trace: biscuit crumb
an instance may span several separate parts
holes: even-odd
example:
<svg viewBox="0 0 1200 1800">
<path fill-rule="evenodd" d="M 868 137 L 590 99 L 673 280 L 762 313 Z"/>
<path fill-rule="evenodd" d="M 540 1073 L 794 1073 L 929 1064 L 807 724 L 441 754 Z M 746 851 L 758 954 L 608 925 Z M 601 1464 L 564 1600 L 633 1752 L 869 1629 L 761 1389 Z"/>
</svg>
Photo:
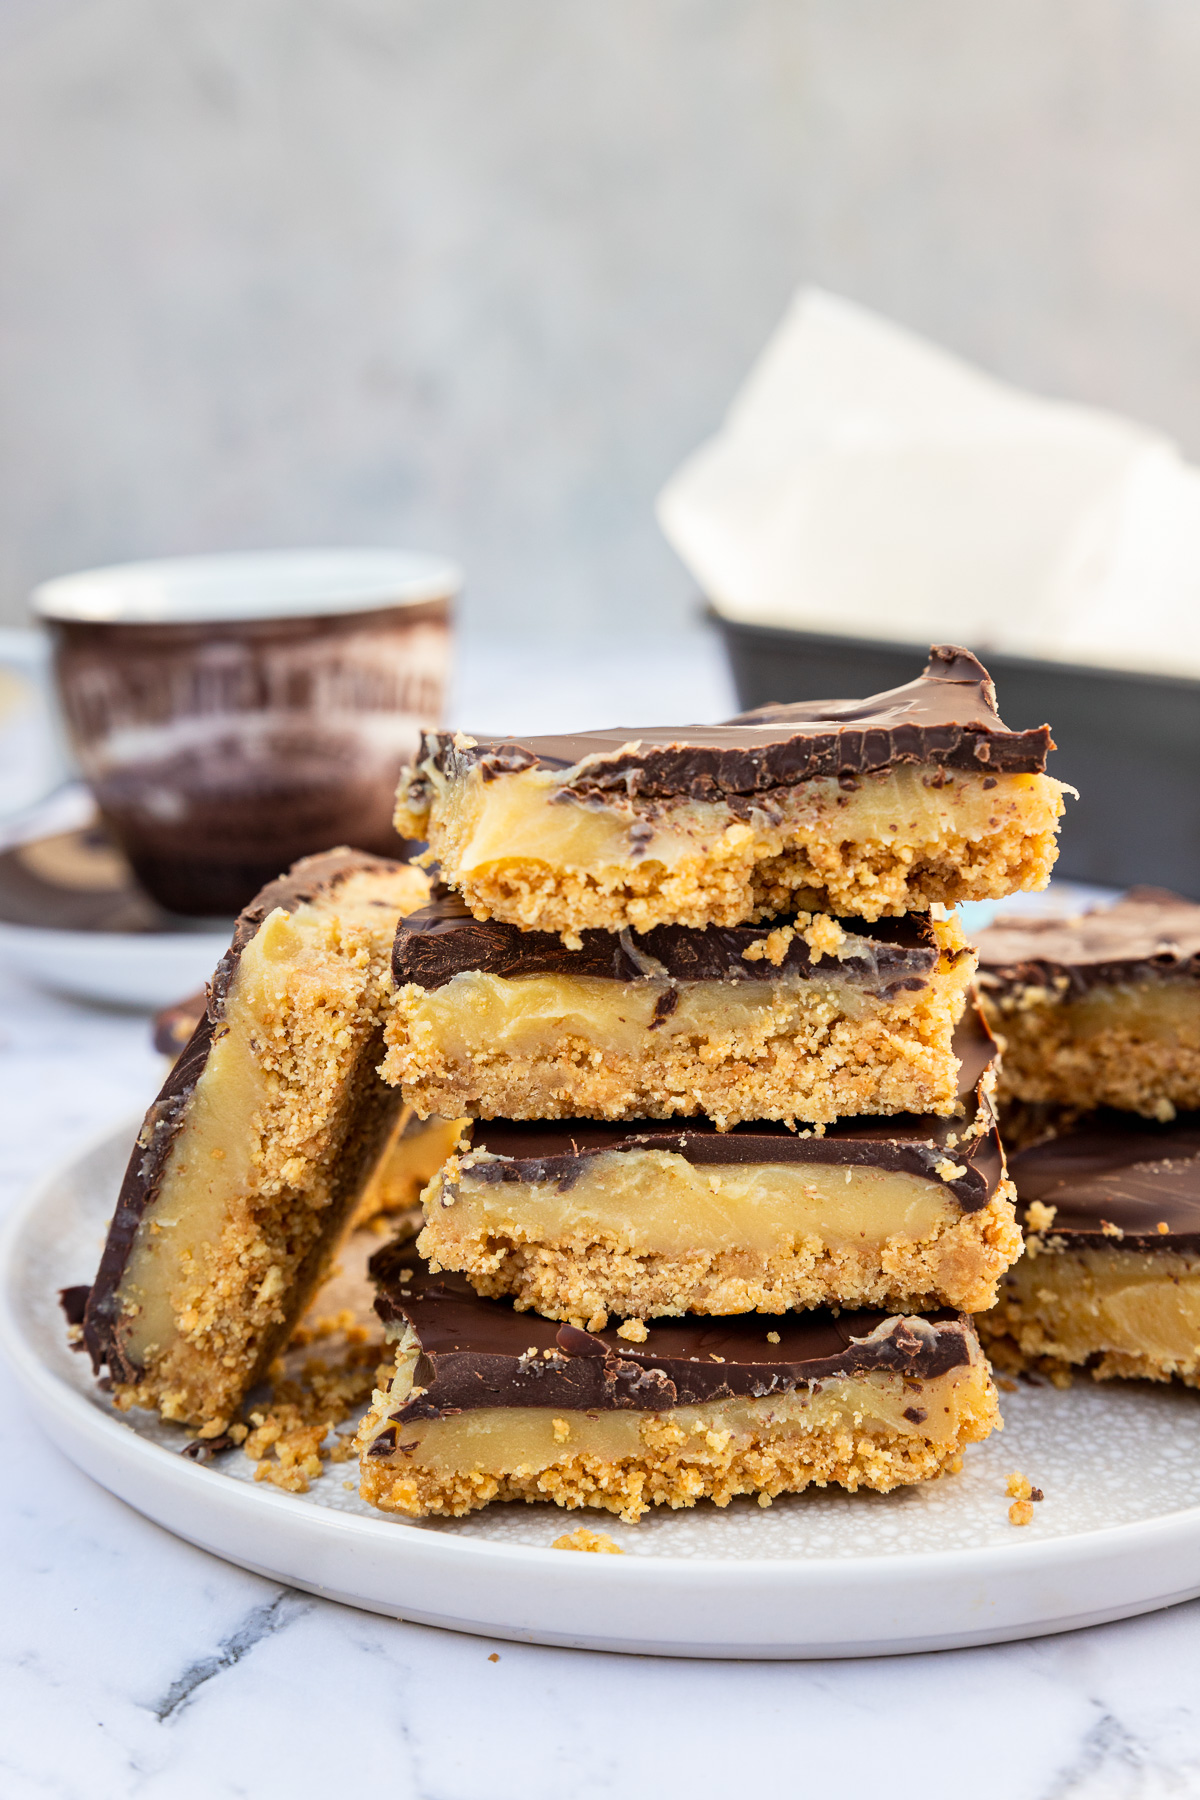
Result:
<svg viewBox="0 0 1200 1800">
<path fill-rule="evenodd" d="M 1170 1231 L 1170 1227 L 1168 1223 L 1164 1221 L 1159 1221 L 1156 1227 L 1157 1232 L 1161 1235 L 1167 1235 Z"/>
<path fill-rule="evenodd" d="M 837 959 L 847 938 L 845 930 L 834 918 L 826 914 L 816 914 L 809 928 L 802 933 L 812 953 L 813 964 L 819 963 L 823 954 Z"/>
<path fill-rule="evenodd" d="M 500 1658 L 498 1653 L 491 1653 L 487 1660 L 491 1663 L 499 1663 Z"/>
<path fill-rule="evenodd" d="M 1033 1200 L 1026 1209 L 1025 1224 L 1030 1231 L 1041 1233 L 1050 1229 L 1054 1222 L 1058 1207 Z"/>
<path fill-rule="evenodd" d="M 1006 1496 L 1020 1500 L 1028 1500 L 1032 1492 L 1032 1485 L 1024 1474 L 1014 1471 L 1008 1478 L 1005 1490 Z"/>
<path fill-rule="evenodd" d="M 743 960 L 754 961 L 767 960 L 772 966 L 779 967 L 785 959 L 789 948 L 796 934 L 794 927 L 789 925 L 773 929 L 767 936 L 748 947 L 743 953 Z"/>
<path fill-rule="evenodd" d="M 1101 1233 L 1106 1237 L 1118 1239 L 1123 1239 L 1125 1232 L 1113 1222 L 1101 1219 L 1100 1223 Z"/>
<path fill-rule="evenodd" d="M 571 1533 L 562 1535 L 554 1541 L 552 1547 L 561 1550 L 589 1553 L 622 1555 L 625 1551 L 605 1532 L 596 1532 L 581 1526 Z"/>
<path fill-rule="evenodd" d="M 587 1320 L 586 1329 L 592 1332 L 598 1332 L 604 1330 L 608 1322 L 608 1315 L 606 1311 L 596 1311 Z"/>
<path fill-rule="evenodd" d="M 771 1331 L 766 1334 L 767 1343 L 778 1345 L 781 1341 L 780 1334 L 776 1331 Z"/>
<path fill-rule="evenodd" d="M 1033 1519 L 1033 1506 L 1029 1500 L 1018 1500 L 1013 1503 L 1009 1510 L 1008 1515 L 1010 1523 L 1015 1526 L 1025 1526 L 1031 1523 Z"/>
<path fill-rule="evenodd" d="M 628 1319 L 617 1328 L 617 1336 L 635 1343 L 645 1343 L 649 1335 L 648 1329 L 644 1321 L 639 1319 Z"/>
<path fill-rule="evenodd" d="M 570 1425 L 568 1421 L 562 1418 L 556 1417 L 552 1422 L 553 1437 L 556 1443 L 564 1443 L 568 1441 L 570 1436 Z"/>
<path fill-rule="evenodd" d="M 935 1165 L 936 1172 L 943 1181 L 948 1183 L 962 1177 L 967 1173 L 966 1165 L 956 1165 L 949 1158 L 944 1158 Z"/>
<path fill-rule="evenodd" d="M 1154 1116 L 1159 1122 L 1168 1123 L 1174 1120 L 1176 1116 L 1176 1109 L 1173 1103 L 1165 1097 L 1160 1097 L 1156 1102 L 1154 1108 Z"/>
</svg>

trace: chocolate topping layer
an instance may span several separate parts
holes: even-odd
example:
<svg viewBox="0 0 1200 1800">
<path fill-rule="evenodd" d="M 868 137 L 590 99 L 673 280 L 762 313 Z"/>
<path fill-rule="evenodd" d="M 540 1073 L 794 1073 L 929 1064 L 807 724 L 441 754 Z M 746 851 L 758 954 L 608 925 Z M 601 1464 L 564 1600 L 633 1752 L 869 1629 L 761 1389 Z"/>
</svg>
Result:
<svg viewBox="0 0 1200 1800">
<path fill-rule="evenodd" d="M 1092 987 L 1169 978 L 1200 981 L 1200 906 L 1166 890 L 1143 887 L 1131 889 L 1112 908 L 1102 908 L 1072 919 L 1002 917 L 979 935 L 980 974 L 990 989 L 1052 984 L 1065 976 L 1071 991 L 1082 992 Z"/>
<path fill-rule="evenodd" d="M 1004 1161 L 992 1109 L 979 1085 L 994 1053 L 994 1044 L 973 1011 L 956 1032 L 955 1049 L 960 1058 L 960 1092 L 966 1104 L 966 1119 L 906 1115 L 845 1119 L 828 1126 L 823 1136 L 796 1133 L 777 1122 L 743 1123 L 723 1132 L 704 1119 L 683 1126 L 596 1121 L 473 1121 L 470 1148 L 496 1159 L 470 1163 L 471 1179 L 486 1181 L 555 1182 L 565 1191 L 579 1178 L 587 1159 L 606 1152 L 654 1150 L 676 1153 L 695 1165 L 799 1164 L 813 1163 L 904 1172 L 940 1182 L 967 1212 L 983 1209 L 1004 1175 Z M 947 1179 L 938 1171 L 948 1165 L 961 1171 Z M 976 1120 L 983 1126 L 978 1136 L 968 1136 Z"/>
<path fill-rule="evenodd" d="M 421 1343 L 412 1399 L 389 1418 L 394 1426 L 476 1409 L 502 1407 L 658 1411 L 738 1396 L 759 1398 L 845 1375 L 888 1372 L 919 1380 L 937 1377 L 969 1363 L 975 1334 L 968 1318 L 946 1311 L 907 1319 L 872 1310 L 835 1316 L 822 1312 L 649 1321 L 647 1341 L 633 1345 L 610 1331 L 596 1333 L 514 1310 L 509 1302 L 479 1298 L 461 1275 L 432 1276 L 410 1245 L 389 1245 L 373 1257 L 369 1268 L 381 1291 L 375 1307 L 386 1324 L 411 1323 Z M 384 1428 L 370 1454 L 387 1455 L 402 1445 L 403 1434 Z"/>
<path fill-rule="evenodd" d="M 955 646 L 933 646 L 924 674 L 904 686 L 866 699 L 817 701 L 763 707 L 720 724 L 614 729 L 568 736 L 466 739 L 460 733 L 425 733 L 418 762 L 430 759 L 447 776 L 458 779 L 478 767 L 486 779 L 535 767 L 571 772 L 561 789 L 573 795 L 599 797 L 615 792 L 632 797 L 717 799 L 730 795 L 750 795 L 820 777 L 852 777 L 904 764 L 925 764 L 984 773 L 1042 772 L 1052 743 L 1047 725 L 1023 732 L 1009 732 L 996 713 L 995 690 L 985 668 L 971 652 Z"/>
<path fill-rule="evenodd" d="M 1200 1114 L 1182 1115 L 1168 1126 L 1130 1114 L 1106 1112 L 1095 1114 L 1060 1137 L 1015 1154 L 1008 1165 L 1018 1192 L 1018 1211 L 1023 1223 L 1028 1206 L 1035 1201 L 1056 1208 L 1055 1218 L 1044 1235 L 1074 1248 L 1107 1247 L 1159 1252 L 1200 1252 Z M 1104 1231 L 1104 1224 L 1117 1227 L 1123 1237 Z M 1165 1234 L 1156 1230 L 1160 1222 L 1170 1227 Z"/>
<path fill-rule="evenodd" d="M 641 979 L 771 981 L 786 972 L 803 978 L 832 974 L 866 984 L 888 999 L 902 989 L 920 989 L 938 967 L 939 951 L 927 913 L 876 922 L 838 921 L 861 944 L 862 954 L 817 960 L 801 937 L 793 939 L 781 963 L 745 959 L 745 952 L 788 920 L 778 918 L 763 926 L 705 927 L 659 926 L 644 934 L 589 929 L 582 932 L 582 949 L 567 950 L 556 933 L 526 930 L 500 921 L 476 921 L 457 894 L 449 894 L 399 921 L 393 954 L 393 975 L 398 986 L 411 982 L 427 990 L 438 989 L 464 971 L 479 971 L 507 978 L 546 973 L 605 978 L 625 982 Z"/>
<path fill-rule="evenodd" d="M 146 1115 L 123 1180 L 99 1268 L 83 1318 L 84 1342 L 97 1372 L 105 1363 L 119 1380 L 135 1381 L 140 1371 L 127 1362 L 119 1329 L 122 1316 L 119 1290 L 142 1217 L 158 1196 L 172 1146 L 185 1118 L 189 1102 L 207 1062 L 215 1029 L 224 1017 L 226 1002 L 243 951 L 276 906 L 292 911 L 359 871 L 390 870 L 397 864 L 344 847 L 297 862 L 287 874 L 265 886 L 238 918 L 229 950 L 223 956 L 209 985 L 206 1010 Z"/>
</svg>

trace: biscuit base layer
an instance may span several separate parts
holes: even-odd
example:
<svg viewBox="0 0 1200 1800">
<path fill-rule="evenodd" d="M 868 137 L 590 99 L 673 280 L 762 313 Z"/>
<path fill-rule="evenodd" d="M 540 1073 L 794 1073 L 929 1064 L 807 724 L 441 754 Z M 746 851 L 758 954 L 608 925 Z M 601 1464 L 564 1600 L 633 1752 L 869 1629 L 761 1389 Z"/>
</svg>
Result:
<svg viewBox="0 0 1200 1800">
<path fill-rule="evenodd" d="M 1163 1381 L 1179 1378 L 1188 1386 L 1200 1386 L 1200 1254 L 1123 1250 L 1116 1241 L 1112 1247 L 1056 1250 L 1032 1240 L 1024 1260 L 1006 1275 L 998 1305 L 975 1322 L 996 1367 L 1014 1372 L 1033 1371 L 1051 1375 L 1087 1369 L 1095 1379 L 1136 1378 Z"/>
<path fill-rule="evenodd" d="M 1056 853 L 1055 834 L 1063 806 L 1061 784 L 1044 774 L 975 774 L 932 765 L 899 766 L 845 779 L 824 777 L 754 795 L 716 800 L 576 797 L 544 768 L 484 777 L 477 767 L 453 781 L 425 764 L 420 790 L 428 803 L 413 811 L 402 784 L 396 823 L 401 834 L 428 838 L 431 857 L 476 916 L 559 933 L 568 944 L 585 928 L 648 930 L 658 924 L 733 925 L 806 906 L 867 920 L 1045 887 Z"/>
<path fill-rule="evenodd" d="M 657 1414 L 632 1411 L 554 1414 L 539 1408 L 494 1408 L 405 1426 L 394 1457 L 369 1456 L 370 1442 L 395 1401 L 381 1393 L 360 1430 L 362 1498 L 380 1509 L 412 1517 L 461 1516 L 495 1501 L 549 1502 L 565 1509 L 599 1507 L 634 1523 L 654 1506 L 689 1507 L 704 1498 L 723 1506 L 739 1495 L 758 1495 L 761 1502 L 815 1485 L 885 1492 L 959 1470 L 963 1448 L 1000 1427 L 996 1396 L 986 1364 L 981 1361 L 921 1382 L 874 1374 L 762 1399 L 723 1400 Z"/>
<path fill-rule="evenodd" d="M 385 1030 L 389 1049 L 381 1072 L 422 1115 L 525 1119 L 710 1117 L 723 1128 L 747 1119 L 828 1123 L 854 1114 L 950 1113 L 956 1105 L 959 1067 L 952 1043 L 974 967 L 955 921 L 936 926 L 948 941 L 941 966 L 928 981 L 884 995 L 840 975 L 832 958 L 828 974 L 759 981 L 624 981 L 535 973 L 511 978 L 467 970 L 435 990 L 407 983 L 394 997 Z"/>
<path fill-rule="evenodd" d="M 1107 1106 L 1167 1121 L 1178 1111 L 1200 1109 L 1200 986 L 1191 980 L 1093 987 L 1081 996 L 1034 985 L 980 993 L 989 1025 L 1004 1042 L 997 1097 L 1002 1101 L 1057 1105 L 1084 1112 Z"/>
<path fill-rule="evenodd" d="M 608 1313 L 627 1318 L 784 1312 L 833 1305 L 919 1311 L 946 1305 L 978 1312 L 994 1304 L 998 1280 L 1022 1252 L 1011 1184 L 1005 1179 L 983 1208 L 966 1212 L 942 1182 L 898 1172 L 834 1164 L 697 1166 L 670 1152 L 623 1152 L 595 1156 L 564 1191 L 558 1183 L 473 1180 L 470 1169 L 442 1171 L 423 1196 L 426 1222 L 418 1247 L 434 1268 L 460 1271 L 484 1297 L 512 1296 L 518 1307 L 558 1321 L 583 1322 Z"/>
</svg>

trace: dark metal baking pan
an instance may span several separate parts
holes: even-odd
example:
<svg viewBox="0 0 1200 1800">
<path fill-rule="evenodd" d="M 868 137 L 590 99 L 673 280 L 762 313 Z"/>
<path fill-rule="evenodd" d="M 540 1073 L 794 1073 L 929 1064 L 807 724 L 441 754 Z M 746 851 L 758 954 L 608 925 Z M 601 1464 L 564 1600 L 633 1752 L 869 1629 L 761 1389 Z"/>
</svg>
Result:
<svg viewBox="0 0 1200 1800">
<path fill-rule="evenodd" d="M 1001 717 L 1014 730 L 1050 723 L 1057 747 L 1048 771 L 1079 790 L 1079 801 L 1068 800 L 1056 873 L 1080 881 L 1117 885 L 1149 882 L 1200 899 L 1200 681 L 1059 663 L 979 651 L 995 682 Z M 735 622 L 710 611 L 724 640 L 741 706 L 748 709 L 772 702 L 866 696 L 903 684 L 921 673 L 928 648 Z"/>
</svg>

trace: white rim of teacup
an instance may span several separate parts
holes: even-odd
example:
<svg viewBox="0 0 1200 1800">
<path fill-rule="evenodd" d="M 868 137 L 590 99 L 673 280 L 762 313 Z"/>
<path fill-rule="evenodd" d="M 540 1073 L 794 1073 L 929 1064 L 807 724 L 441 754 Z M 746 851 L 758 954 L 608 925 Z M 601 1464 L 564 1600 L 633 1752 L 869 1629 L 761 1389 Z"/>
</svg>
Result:
<svg viewBox="0 0 1200 1800">
<path fill-rule="evenodd" d="M 31 595 L 32 610 L 41 619 L 93 623 L 168 624 L 291 618 L 370 611 L 454 598 L 463 586 L 460 568 L 448 559 L 396 550 L 332 548 L 222 554 L 143 561 L 88 570 L 40 584 Z"/>
</svg>

